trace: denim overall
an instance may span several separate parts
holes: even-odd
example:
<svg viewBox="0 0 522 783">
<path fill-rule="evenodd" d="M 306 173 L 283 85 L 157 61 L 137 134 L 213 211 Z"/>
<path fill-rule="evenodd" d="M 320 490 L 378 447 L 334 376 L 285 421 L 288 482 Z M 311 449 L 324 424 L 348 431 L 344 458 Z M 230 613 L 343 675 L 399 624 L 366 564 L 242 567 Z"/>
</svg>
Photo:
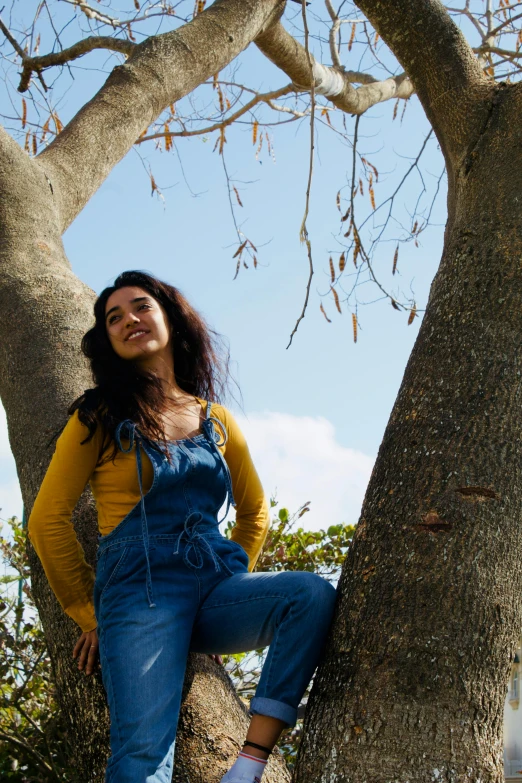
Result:
<svg viewBox="0 0 522 783">
<path fill-rule="evenodd" d="M 240 545 L 224 537 L 218 529 L 218 513 L 224 503 L 234 504 L 230 473 L 219 448 L 228 438 L 222 424 L 212 416 L 209 402 L 200 435 L 168 443 L 170 461 L 157 445 L 144 437 L 130 419 L 121 423 L 116 432 L 116 443 L 123 452 L 135 451 L 141 500 L 110 534 L 100 539 L 94 596 L 99 636 L 102 673 L 111 715 L 111 753 L 106 774 L 106 783 L 170 783 L 173 769 L 174 744 L 186 663 L 189 651 L 212 653 L 242 652 L 270 645 L 256 694 L 251 703 L 251 713 L 275 717 L 291 726 L 296 725 L 297 707 L 316 667 L 332 617 L 335 591 L 324 579 L 308 572 L 248 573 L 248 556 Z M 154 476 L 150 490 L 144 496 L 142 485 L 142 455 L 152 462 Z"/>
</svg>

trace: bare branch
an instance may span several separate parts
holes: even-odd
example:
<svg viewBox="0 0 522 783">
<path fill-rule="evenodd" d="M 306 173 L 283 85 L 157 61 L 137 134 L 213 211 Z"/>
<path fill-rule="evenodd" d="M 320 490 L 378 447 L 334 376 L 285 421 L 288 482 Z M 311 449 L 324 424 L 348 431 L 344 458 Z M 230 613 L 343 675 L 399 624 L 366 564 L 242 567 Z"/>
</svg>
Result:
<svg viewBox="0 0 522 783">
<path fill-rule="evenodd" d="M 490 32 L 489 35 L 491 37 L 497 37 L 502 30 L 506 27 L 512 24 L 516 21 L 522 18 L 522 13 L 516 15 L 505 20 Z"/>
<path fill-rule="evenodd" d="M 331 51 L 332 62 L 335 67 L 341 68 L 342 66 L 336 39 L 341 25 L 340 19 L 334 9 L 331 0 L 325 0 L 326 7 L 332 21 L 332 26 L 330 30 L 329 37 L 330 53 Z"/>
<path fill-rule="evenodd" d="M 289 339 L 287 349 L 289 348 L 301 321 L 305 318 L 314 271 L 311 242 L 308 234 L 307 225 L 313 171 L 314 155 L 315 111 L 315 88 L 313 74 L 313 59 L 309 49 L 309 30 L 308 26 L 305 0 L 301 0 L 302 4 L 302 14 L 305 36 L 305 55 L 307 59 L 309 73 L 308 77 L 311 85 L 311 106 L 310 129 L 310 144 L 309 167 L 305 203 L 305 208 L 300 230 L 300 239 L 306 246 L 309 265 L 309 271 L 305 297 L 301 314 L 298 318 Z"/>
<path fill-rule="evenodd" d="M 522 58 L 522 52 L 518 52 L 511 50 L 507 50 L 494 46 L 485 45 L 472 50 L 479 54 L 486 52 L 499 55 L 505 60 L 513 60 L 517 59 Z"/>
<path fill-rule="evenodd" d="M 473 14 L 468 7 L 461 9 L 451 7 L 447 7 L 447 10 L 451 13 L 462 15 L 466 17 L 475 27 L 482 39 L 486 34 L 486 30 L 480 23 L 474 14 Z"/>
<path fill-rule="evenodd" d="M 309 49 L 309 30 L 307 21 L 306 6 L 305 0 L 302 0 L 302 13 L 305 37 L 305 53 L 308 63 L 309 75 L 309 79 L 311 87 L 311 107 L 310 130 L 310 144 L 309 167 L 306 194 L 304 215 L 302 221 L 300 231 L 300 238 L 301 242 L 306 242 L 311 261 L 311 249 L 308 237 L 307 222 L 313 173 L 314 153 L 314 140 L 315 126 L 314 122 L 315 116 L 315 85 L 313 75 L 313 63 L 312 56 Z"/>
<path fill-rule="evenodd" d="M 121 21 L 115 17 L 111 17 L 90 6 L 85 0 L 65 0 L 63 1 L 81 10 L 88 19 L 100 22 L 101 23 L 110 25 L 115 28 L 121 25 Z"/>
<path fill-rule="evenodd" d="M 43 70 L 52 66 L 63 65 L 88 53 L 97 49 L 105 49 L 123 53 L 130 57 L 136 45 L 130 41 L 107 36 L 91 36 L 78 42 L 70 47 L 58 52 L 36 57 L 28 57 L 22 52 L 23 69 L 20 84 L 18 88 L 19 92 L 24 93 L 29 87 L 32 73 L 39 73 Z"/>
<path fill-rule="evenodd" d="M 311 56 L 312 61 L 315 93 L 326 97 L 339 109 L 352 114 L 361 114 L 377 103 L 394 98 L 409 98 L 413 92 L 413 86 L 405 74 L 379 81 L 373 77 L 353 71 L 347 71 L 337 68 L 330 68 L 319 63 Z M 306 52 L 303 46 L 292 37 L 281 24 L 278 23 L 256 38 L 255 43 L 265 55 L 288 75 L 301 90 L 310 90 L 311 85 L 310 72 Z M 356 88 L 352 84 L 365 82 L 362 87 Z"/>
<path fill-rule="evenodd" d="M 48 147 L 37 158 L 52 182 L 59 205 L 63 231 L 69 225 L 107 176 L 114 166 L 132 147 L 137 139 L 168 105 L 178 100 L 220 70 L 245 49 L 256 36 L 278 18 L 284 6 L 281 0 L 259 0 L 254 3 L 246 3 L 241 0 L 217 0 L 210 7 L 187 24 L 173 31 L 152 37 L 135 46 L 132 56 L 123 64 L 114 69 L 105 84 L 92 100 L 85 105 Z"/>
<path fill-rule="evenodd" d="M 175 10 L 167 5 L 163 7 L 160 6 L 160 10 L 154 13 L 146 12 L 141 15 L 137 14 L 130 15 L 126 18 L 120 18 L 108 15 L 91 6 L 84 0 L 61 0 L 67 3 L 82 11 L 83 13 L 90 22 L 95 21 L 111 27 L 115 30 L 119 29 L 128 30 L 130 25 L 135 25 L 141 22 L 146 22 L 155 17 L 175 16 Z"/>
<path fill-rule="evenodd" d="M 17 53 L 22 59 L 22 62 L 26 57 L 25 52 L 12 35 L 0 18 L 0 28 L 13 47 Z M 47 91 L 47 86 L 44 81 L 42 75 L 38 72 L 38 77 L 43 87 L 44 91 Z"/>
<path fill-rule="evenodd" d="M 157 133 L 144 136 L 137 139 L 135 143 L 140 144 L 146 141 L 162 138 L 173 137 L 186 137 L 209 134 L 217 130 L 221 130 L 233 123 L 246 113 L 250 111 L 258 104 L 262 102 L 267 103 L 270 107 L 283 112 L 288 107 L 280 107 L 276 106 L 271 102 L 275 99 L 296 91 L 294 85 L 290 84 L 271 92 L 258 94 L 238 110 L 225 119 L 210 126 L 199 129 Z M 298 114 L 303 117 L 303 112 Z"/>
<path fill-rule="evenodd" d="M 492 0 L 487 0 L 487 8 L 486 13 L 487 25 L 488 35 L 490 35 L 493 29 L 493 21 L 492 4 Z"/>
<path fill-rule="evenodd" d="M 11 44 L 13 48 L 22 59 L 25 57 L 25 54 L 22 47 L 20 45 L 12 35 L 9 30 L 0 18 L 0 29 L 4 34 L 7 39 Z"/>
</svg>

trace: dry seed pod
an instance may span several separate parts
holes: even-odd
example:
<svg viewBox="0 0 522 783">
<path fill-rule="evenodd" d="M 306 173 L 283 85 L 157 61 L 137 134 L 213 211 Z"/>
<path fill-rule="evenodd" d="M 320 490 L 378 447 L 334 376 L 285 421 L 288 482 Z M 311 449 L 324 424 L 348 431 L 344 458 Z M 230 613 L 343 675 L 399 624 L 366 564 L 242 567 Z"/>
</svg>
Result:
<svg viewBox="0 0 522 783">
<path fill-rule="evenodd" d="M 331 287 L 331 290 L 334 298 L 335 304 L 337 309 L 340 314 L 342 313 L 338 294 L 335 288 Z"/>
<path fill-rule="evenodd" d="M 356 24 L 352 22 L 352 26 L 350 39 L 348 43 L 348 51 L 351 51 L 353 43 L 355 39 L 356 29 Z"/>
<path fill-rule="evenodd" d="M 328 323 L 331 323 L 331 321 L 328 317 L 326 313 L 322 303 L 321 302 L 320 309 L 323 315 Z"/>
<path fill-rule="evenodd" d="M 233 258 L 235 258 L 241 255 L 242 252 L 247 244 L 248 240 L 245 240 L 239 247 L 236 251 L 232 257 Z"/>
<path fill-rule="evenodd" d="M 377 209 L 376 208 L 374 192 L 373 185 L 373 178 L 371 174 L 370 173 L 369 182 L 369 187 L 368 185 L 370 199 L 373 210 Z"/>
<path fill-rule="evenodd" d="M 173 144 L 172 140 L 172 136 L 170 133 L 170 128 L 167 122 L 164 126 L 165 136 L 165 150 L 168 152 L 172 148 Z"/>
<path fill-rule="evenodd" d="M 239 205 L 239 206 L 243 207 L 243 205 L 238 192 L 237 188 L 234 186 L 233 185 L 233 189 L 236 196 L 237 201 Z"/>
</svg>

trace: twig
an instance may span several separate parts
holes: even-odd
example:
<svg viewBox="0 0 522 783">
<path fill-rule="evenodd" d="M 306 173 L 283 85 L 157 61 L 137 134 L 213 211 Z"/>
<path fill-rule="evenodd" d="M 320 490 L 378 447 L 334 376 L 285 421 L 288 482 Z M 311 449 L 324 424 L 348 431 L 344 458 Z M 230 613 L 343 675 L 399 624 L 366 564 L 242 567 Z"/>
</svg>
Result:
<svg viewBox="0 0 522 783">
<path fill-rule="evenodd" d="M 463 15 L 467 17 L 469 21 L 473 24 L 479 33 L 482 39 L 485 37 L 486 32 L 484 28 L 468 8 L 461 9 L 450 7 L 446 7 L 448 12 Z"/>
<path fill-rule="evenodd" d="M 95 20 L 105 24 L 111 25 L 114 28 L 128 23 L 126 22 L 122 23 L 119 19 L 106 15 L 98 11 L 83 0 L 62 0 L 65 2 L 81 10 L 89 20 Z"/>
<path fill-rule="evenodd" d="M 333 66 L 341 68 L 342 64 L 340 58 L 339 49 L 336 42 L 336 37 L 340 28 L 340 20 L 333 7 L 331 0 L 325 0 L 325 4 L 331 19 L 332 23 L 329 35 L 329 40 L 330 50 Z"/>
<path fill-rule="evenodd" d="M 379 235 L 373 244 L 379 241 L 391 215 L 391 212 L 395 198 L 405 182 L 413 170 L 418 167 L 419 161 L 426 147 L 429 140 L 433 134 L 433 129 L 430 130 L 424 140 L 420 150 L 417 156 L 407 171 L 402 178 L 394 192 L 389 197 L 379 204 L 372 214 L 374 215 L 386 204 L 390 201 L 390 206 L 386 220 Z M 369 215 L 363 222 L 359 228 L 361 230 L 371 217 Z"/>
<path fill-rule="evenodd" d="M 63 65 L 96 49 L 106 49 L 123 53 L 130 57 L 136 45 L 129 41 L 108 36 L 92 36 L 78 42 L 64 50 L 58 52 L 36 57 L 29 57 L 22 53 L 23 70 L 18 91 L 23 93 L 29 88 L 32 72 L 39 74 L 43 69 L 58 65 Z"/>
<path fill-rule="evenodd" d="M 498 47 L 485 44 L 483 46 L 473 49 L 474 53 L 481 54 L 485 52 L 499 55 L 503 59 L 500 61 L 510 61 L 522 58 L 522 52 L 514 52 L 516 51 L 502 49 Z"/>
<path fill-rule="evenodd" d="M 491 33 L 493 28 L 492 1 L 492 0 L 487 0 L 487 8 L 486 13 L 487 27 L 488 37 Z"/>
<path fill-rule="evenodd" d="M 241 230 L 237 222 L 232 195 L 233 185 L 231 188 L 231 181 L 226 164 L 224 149 L 222 149 L 220 153 L 227 182 L 227 190 L 230 209 L 235 229 L 238 237 L 239 247 L 236 253 L 237 259 L 236 271 L 233 280 L 237 278 L 241 266 L 242 258 L 242 251 L 245 250 L 251 255 L 254 247 L 252 243 Z"/>
<path fill-rule="evenodd" d="M 408 309 L 403 305 L 399 305 L 394 298 L 382 285 L 377 278 L 373 270 L 369 255 L 365 249 L 357 226 L 355 220 L 355 197 L 356 187 L 355 183 L 356 171 L 358 131 L 360 119 L 360 115 L 357 115 L 355 124 L 353 146 L 352 169 L 352 176 L 350 196 L 350 221 L 354 235 L 354 240 L 356 243 L 356 247 L 367 265 L 372 280 L 386 297 L 397 306 L 401 306 L 405 309 Z"/>
<path fill-rule="evenodd" d="M 496 37 L 501 32 L 504 27 L 508 26 L 522 17 L 522 12 L 504 21 L 490 32 L 489 37 Z"/>
<path fill-rule="evenodd" d="M 308 178 L 305 203 L 305 209 L 300 231 L 300 240 L 306 244 L 309 267 L 309 274 L 306 289 L 305 298 L 302 311 L 296 322 L 293 331 L 291 332 L 287 349 L 291 346 L 295 333 L 296 333 L 300 323 L 304 318 L 308 304 L 312 279 L 314 272 L 311 244 L 308 234 L 306 223 L 308 216 L 311 186 L 313 173 L 314 151 L 315 115 L 315 83 L 313 63 L 309 48 L 309 31 L 307 21 L 306 0 L 302 0 L 302 11 L 305 39 L 305 51 L 307 56 L 310 72 L 310 85 L 311 103 L 310 126 L 310 157 Z"/>
<path fill-rule="evenodd" d="M 295 86 L 290 84 L 277 90 L 257 95 L 249 101 L 240 109 L 226 119 L 216 123 L 203 129 L 156 133 L 141 137 L 136 140 L 135 144 L 140 144 L 146 141 L 161 138 L 173 136 L 186 137 L 208 134 L 218 130 L 224 129 L 261 102 L 267 103 L 272 108 L 276 108 L 270 104 L 272 100 L 292 92 L 296 92 Z M 281 107 L 276 110 L 282 110 L 287 107 Z"/>
<path fill-rule="evenodd" d="M 23 59 L 26 57 L 25 53 L 14 37 L 12 35 L 9 30 L 0 18 L 0 29 L 4 34 L 7 39 L 11 44 L 19 56 Z"/>
</svg>

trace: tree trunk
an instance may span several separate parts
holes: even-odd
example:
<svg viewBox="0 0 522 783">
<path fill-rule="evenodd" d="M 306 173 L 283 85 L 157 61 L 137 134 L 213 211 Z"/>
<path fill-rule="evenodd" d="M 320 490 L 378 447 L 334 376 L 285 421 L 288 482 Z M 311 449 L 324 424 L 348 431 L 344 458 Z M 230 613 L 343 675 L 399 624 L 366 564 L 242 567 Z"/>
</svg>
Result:
<svg viewBox="0 0 522 783">
<path fill-rule="evenodd" d="M 50 182 L 38 161 L 30 159 L 6 133 L 0 130 L 0 223 L 2 230 L 0 252 L 0 395 L 7 414 L 10 444 L 15 458 L 26 511 L 30 511 L 55 446 L 49 440 L 67 422 L 66 408 L 92 381 L 79 347 L 82 336 L 92 323 L 93 293 L 72 273 L 61 243 L 59 214 Z M 33 592 L 48 643 L 59 702 L 69 729 L 73 764 L 82 783 L 102 782 L 108 751 L 108 717 L 100 676 L 88 678 L 78 672 L 72 658 L 72 648 L 81 631 L 62 611 L 50 589 L 35 552 L 30 548 Z M 215 783 L 231 764 L 246 732 L 247 715 L 226 674 L 206 657 L 197 655 L 190 664 L 178 736 L 178 781 L 184 780 L 181 772 L 190 773 L 190 783 Z M 76 508 L 73 522 L 90 563 L 94 562 L 97 538 L 96 514 L 92 498 L 87 491 Z M 279 757 L 273 757 L 267 777 L 270 783 L 289 781 L 289 775 Z"/>
<path fill-rule="evenodd" d="M 465 156 L 451 162 L 450 211 L 441 266 L 432 286 L 428 308 L 385 434 L 362 510 L 361 519 L 340 580 L 337 615 L 328 649 L 311 697 L 296 778 L 299 783 L 498 783 L 502 782 L 503 708 L 509 669 L 522 624 L 522 591 L 520 519 L 522 480 L 518 445 L 522 438 L 521 400 L 522 360 L 520 342 L 522 331 L 522 231 L 521 86 L 492 86 L 487 119 Z"/>
</svg>

